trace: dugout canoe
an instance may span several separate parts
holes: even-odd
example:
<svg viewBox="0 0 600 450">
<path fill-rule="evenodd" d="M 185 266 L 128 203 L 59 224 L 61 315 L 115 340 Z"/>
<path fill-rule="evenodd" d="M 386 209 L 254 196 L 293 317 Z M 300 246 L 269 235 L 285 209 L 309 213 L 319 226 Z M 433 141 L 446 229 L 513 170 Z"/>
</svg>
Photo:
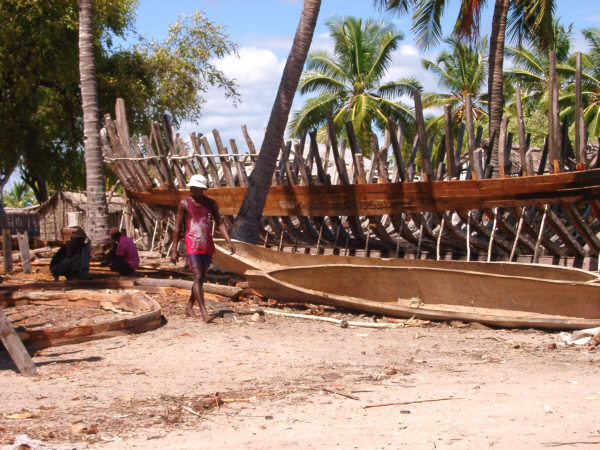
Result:
<svg viewBox="0 0 600 450">
<path fill-rule="evenodd" d="M 452 180 L 419 182 L 292 186 L 282 185 L 270 186 L 262 216 L 377 216 L 389 214 L 479 209 L 500 207 L 509 208 L 563 201 L 568 203 L 598 199 L 600 195 L 600 168 L 590 170 L 508 178 L 495 178 L 472 180 Z M 138 201 L 150 205 L 176 209 L 179 201 L 189 195 L 189 189 L 151 189 L 145 193 L 129 189 L 127 194 Z M 209 188 L 205 195 L 216 200 L 223 215 L 236 215 L 243 201 L 247 188 L 243 187 Z"/>
<path fill-rule="evenodd" d="M 600 326 L 600 282 L 549 280 L 526 277 L 500 275 L 478 272 L 420 267 L 392 267 L 361 265 L 326 265 L 285 268 L 266 272 L 249 269 L 245 274 L 251 288 L 266 297 L 282 301 L 307 302 L 329 305 L 400 318 L 416 317 L 421 319 L 474 321 L 493 326 L 516 328 L 569 329 L 591 328 Z"/>
<path fill-rule="evenodd" d="M 75 307 L 112 310 L 120 315 L 115 320 L 79 325 L 30 329 L 21 327 L 16 329 L 18 335 L 30 350 L 37 350 L 53 346 L 72 344 L 148 331 L 159 327 L 162 322 L 162 307 L 153 299 L 132 287 L 130 291 L 121 291 L 110 293 L 97 292 L 86 289 L 86 282 L 73 282 L 59 286 L 57 283 L 34 283 L 19 285 L 3 285 L 0 289 L 0 306 L 7 311 L 13 306 L 30 305 L 43 305 Z"/>
<path fill-rule="evenodd" d="M 232 256 L 224 239 L 215 239 L 215 247 L 216 251 L 213 257 L 213 263 L 223 270 L 242 275 L 251 270 L 268 271 L 292 267 L 322 265 L 330 264 L 341 265 L 406 267 L 456 270 L 510 276 L 517 276 L 535 278 L 543 280 L 575 281 L 582 282 L 600 280 L 600 274 L 579 269 L 549 265 L 502 262 L 472 262 L 448 260 L 439 260 L 386 258 L 373 258 L 342 255 L 313 255 L 309 254 L 284 252 L 235 240 L 236 252 Z"/>
</svg>

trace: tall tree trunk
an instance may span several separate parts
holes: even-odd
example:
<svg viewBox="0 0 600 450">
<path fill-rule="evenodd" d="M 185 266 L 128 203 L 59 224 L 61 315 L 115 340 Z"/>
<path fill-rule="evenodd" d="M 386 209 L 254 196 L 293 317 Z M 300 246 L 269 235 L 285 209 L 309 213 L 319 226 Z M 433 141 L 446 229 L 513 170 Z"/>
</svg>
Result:
<svg viewBox="0 0 600 450">
<path fill-rule="evenodd" d="M 91 0 L 80 0 L 79 5 L 79 63 L 84 129 L 84 138 L 87 196 L 87 215 L 85 227 L 93 246 L 107 237 L 108 223 L 108 209 L 106 201 L 103 162 L 100 135 L 100 122 L 95 64 L 94 59 L 93 16 Z"/>
<path fill-rule="evenodd" d="M 504 99 L 503 98 L 503 63 L 507 16 L 510 4 L 510 0 L 496 0 L 495 4 L 490 41 L 488 82 L 489 135 L 493 142 L 493 146 L 491 156 L 491 163 L 495 168 L 494 172 L 497 173 L 498 163 L 498 145 L 501 121 L 502 120 Z"/>
<path fill-rule="evenodd" d="M 260 220 L 273 175 L 293 100 L 312 40 L 322 0 L 304 0 L 303 9 L 290 53 L 285 66 L 280 84 L 270 116 L 259 156 L 254 169 L 251 175 L 246 195 L 234 223 L 231 235 L 235 238 L 250 243 L 256 243 L 260 229 Z"/>
</svg>

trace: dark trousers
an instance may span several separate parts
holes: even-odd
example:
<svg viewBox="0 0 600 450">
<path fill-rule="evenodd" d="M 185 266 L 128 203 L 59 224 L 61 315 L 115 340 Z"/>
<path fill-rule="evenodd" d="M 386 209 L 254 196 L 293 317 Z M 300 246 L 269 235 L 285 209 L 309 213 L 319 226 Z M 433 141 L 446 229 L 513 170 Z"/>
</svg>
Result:
<svg viewBox="0 0 600 450">
<path fill-rule="evenodd" d="M 121 260 L 118 260 L 113 262 L 110 266 L 111 271 L 114 271 L 119 273 L 122 275 L 127 275 L 133 273 L 134 271 L 125 261 Z"/>
</svg>

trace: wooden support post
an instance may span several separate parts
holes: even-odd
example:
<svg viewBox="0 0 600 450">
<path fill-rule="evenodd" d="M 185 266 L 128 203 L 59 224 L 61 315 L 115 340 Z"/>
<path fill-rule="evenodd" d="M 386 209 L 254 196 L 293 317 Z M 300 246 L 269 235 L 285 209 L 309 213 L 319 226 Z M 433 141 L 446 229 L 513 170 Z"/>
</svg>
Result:
<svg viewBox="0 0 600 450">
<path fill-rule="evenodd" d="M 10 230 L 5 228 L 2 232 L 2 244 L 4 263 L 4 272 L 8 273 L 12 272 L 13 268 L 12 255 L 12 244 Z"/>
<path fill-rule="evenodd" d="M 341 184 L 349 185 L 349 180 L 346 168 L 345 162 L 340 156 L 338 149 L 336 132 L 334 123 L 331 111 L 327 111 L 327 126 L 328 136 L 331 142 L 331 146 L 334 158 L 334 161 L 337 169 Z"/>
<path fill-rule="evenodd" d="M 28 274 L 32 272 L 29 246 L 28 239 L 28 234 L 26 230 L 22 235 L 18 232 L 17 235 L 18 243 L 21 256 L 23 274 L 24 273 Z"/>
<path fill-rule="evenodd" d="M 37 376 L 36 368 L 31 358 L 19 337 L 10 323 L 1 306 L 0 307 L 0 339 L 5 347 L 19 371 L 25 376 Z"/>
<path fill-rule="evenodd" d="M 417 133 L 419 140 L 419 148 L 421 153 L 422 167 L 422 181 L 431 181 L 433 178 L 433 173 L 430 158 L 430 154 L 428 150 L 425 131 L 425 124 L 424 122 L 422 105 L 420 93 L 415 89 L 413 93 L 415 105 L 415 112 L 417 127 Z"/>
<path fill-rule="evenodd" d="M 466 94 L 465 97 L 466 121 L 467 139 L 467 144 L 471 174 L 473 179 L 477 179 L 480 171 L 476 170 L 476 164 L 474 159 L 475 143 L 474 131 L 473 126 L 472 105 L 471 98 L 470 94 Z"/>
<path fill-rule="evenodd" d="M 584 126 L 581 101 L 582 89 L 581 81 L 582 71 L 582 63 L 581 52 L 576 52 L 576 69 L 575 92 L 575 152 L 577 163 L 581 165 L 581 169 L 586 167 L 585 149 L 583 145 L 584 139 L 583 134 Z"/>
<path fill-rule="evenodd" d="M 445 133 L 444 140 L 445 138 L 446 157 L 447 165 L 448 179 L 452 179 L 457 177 L 456 162 L 453 141 L 452 124 L 451 109 L 451 105 L 444 105 L 445 127 Z"/>
<path fill-rule="evenodd" d="M 387 135 L 392 146 L 394 157 L 396 161 L 396 165 L 400 179 L 402 182 L 406 181 L 406 174 L 402 157 L 401 147 L 402 143 L 398 138 L 395 131 L 395 123 L 390 116 L 388 119 L 388 128 L 386 129 Z"/>
<path fill-rule="evenodd" d="M 548 152 L 551 170 L 560 172 L 561 163 L 561 159 L 559 151 L 559 143 L 560 139 L 558 137 L 559 133 L 558 102 L 558 90 L 556 66 L 556 52 L 550 49 L 549 56 L 549 81 L 548 86 L 549 92 L 548 99 L 549 97 L 548 105 L 549 143 Z"/>
<path fill-rule="evenodd" d="M 510 149 L 507 153 L 506 149 L 507 131 L 509 119 L 508 116 L 503 116 L 501 123 L 499 138 L 498 149 L 498 163 L 499 177 L 502 178 L 510 176 Z"/>
<path fill-rule="evenodd" d="M 522 171 L 523 176 L 533 175 L 533 170 L 528 164 L 528 160 L 526 155 L 528 150 L 527 145 L 526 138 L 525 127 L 523 119 L 522 100 L 521 90 L 519 86 L 516 86 L 516 98 L 517 118 L 517 122 L 519 142 L 519 150 L 520 160 Z"/>
</svg>

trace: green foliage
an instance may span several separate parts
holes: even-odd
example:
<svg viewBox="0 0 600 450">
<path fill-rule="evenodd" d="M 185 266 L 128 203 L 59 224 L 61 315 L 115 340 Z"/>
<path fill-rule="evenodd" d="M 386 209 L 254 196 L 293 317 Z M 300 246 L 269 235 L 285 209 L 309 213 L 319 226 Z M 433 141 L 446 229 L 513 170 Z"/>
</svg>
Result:
<svg viewBox="0 0 600 450">
<path fill-rule="evenodd" d="M 465 44 L 454 38 L 448 38 L 444 42 L 450 46 L 450 51 L 445 50 L 440 53 L 436 61 L 422 60 L 424 68 L 438 77 L 438 84 L 448 92 L 438 93 L 428 93 L 424 95 L 423 104 L 425 108 L 433 107 L 440 108 L 450 104 L 455 126 L 465 120 L 465 101 L 466 95 L 470 94 L 472 100 L 474 120 L 477 120 L 487 115 L 485 108 L 486 104 L 483 91 L 487 80 L 487 39 L 485 38 L 472 44 Z M 429 122 L 430 127 L 443 128 L 444 114 Z"/>
<path fill-rule="evenodd" d="M 0 186 L 19 163 L 24 179 L 31 187 L 40 201 L 46 199 L 49 189 L 81 189 L 85 187 L 82 138 L 83 128 L 79 86 L 78 27 L 78 0 L 0 0 L 0 132 Z M 235 48 L 219 28 L 198 13 L 181 19 L 171 28 L 169 38 L 162 43 L 140 41 L 134 49 L 114 48 L 113 38 L 131 33 L 137 0 L 95 0 L 94 4 L 95 50 L 100 109 L 101 113 L 112 112 L 117 96 L 125 99 L 132 133 L 147 132 L 149 121 L 168 111 L 176 121 L 199 118 L 203 94 L 209 86 L 222 86 L 226 96 L 237 98 L 236 86 L 212 65 L 213 60 L 235 52 Z"/>
<path fill-rule="evenodd" d="M 332 111 L 336 131 L 342 135 L 345 131 L 344 123 L 351 121 L 363 153 L 369 155 L 371 135 L 374 128 L 381 131 L 385 129 L 389 116 L 393 117 L 396 122 L 406 124 L 413 122 L 414 118 L 411 108 L 400 101 L 400 97 L 421 89 L 420 84 L 415 79 L 405 79 L 386 82 L 382 81 L 390 64 L 392 55 L 403 36 L 390 25 L 348 17 L 333 19 L 326 24 L 334 41 L 334 54 L 320 50 L 311 53 L 307 60 L 306 69 L 300 80 L 298 91 L 302 94 L 319 94 L 307 100 L 301 110 L 295 112 L 289 126 L 292 136 L 300 136 L 304 131 L 326 127 L 326 111 Z"/>
<path fill-rule="evenodd" d="M 20 208 L 24 207 L 29 206 L 35 203 L 35 197 L 33 191 L 28 187 L 26 183 L 20 182 L 13 185 L 10 191 L 4 193 L 3 197 L 4 205 L 5 207 L 16 208 Z"/>
</svg>

